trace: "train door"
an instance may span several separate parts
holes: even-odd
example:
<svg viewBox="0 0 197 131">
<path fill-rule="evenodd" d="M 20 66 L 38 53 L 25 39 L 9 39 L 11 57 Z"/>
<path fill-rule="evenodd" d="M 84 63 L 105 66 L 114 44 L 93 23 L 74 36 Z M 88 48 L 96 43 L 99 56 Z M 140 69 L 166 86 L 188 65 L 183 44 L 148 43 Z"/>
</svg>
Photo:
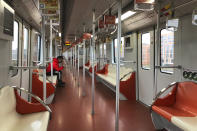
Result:
<svg viewBox="0 0 197 131">
<path fill-rule="evenodd" d="M 147 105 L 151 104 L 151 103 L 153 99 L 153 92 L 154 74 L 154 31 L 152 28 L 151 30 L 147 30 L 143 31 L 138 34 L 138 71 L 139 75 L 138 79 L 139 95 L 139 101 Z"/>
</svg>

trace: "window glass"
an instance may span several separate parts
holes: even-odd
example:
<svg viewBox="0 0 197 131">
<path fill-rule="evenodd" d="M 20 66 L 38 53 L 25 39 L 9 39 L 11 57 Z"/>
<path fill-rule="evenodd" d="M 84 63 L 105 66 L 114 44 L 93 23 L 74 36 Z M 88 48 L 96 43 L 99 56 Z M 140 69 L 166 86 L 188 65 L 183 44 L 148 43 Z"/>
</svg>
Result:
<svg viewBox="0 0 197 131">
<path fill-rule="evenodd" d="M 104 58 L 106 58 L 106 43 L 104 43 Z"/>
<path fill-rule="evenodd" d="M 124 37 L 121 37 L 121 41 L 120 50 L 120 57 L 121 59 L 124 58 Z M 115 63 L 117 55 L 117 39 L 115 39 L 113 44 L 114 48 L 113 47 L 114 52 L 113 50 L 114 56 L 113 55 L 114 60 L 114 64 Z"/>
<path fill-rule="evenodd" d="M 12 43 L 12 65 L 17 66 L 18 64 L 18 50 L 19 36 L 19 23 L 15 21 L 14 22 L 14 37 Z"/>
<path fill-rule="evenodd" d="M 24 34 L 23 35 L 24 39 L 23 44 L 24 42 L 23 49 L 23 66 L 28 66 L 28 45 L 29 41 L 28 43 L 29 39 L 29 35 L 28 30 L 27 28 L 24 28 Z"/>
<path fill-rule="evenodd" d="M 100 58 L 102 58 L 103 54 L 103 44 L 100 44 Z"/>
<path fill-rule="evenodd" d="M 175 32 L 171 31 L 165 29 L 162 29 L 161 32 L 161 66 L 173 66 L 174 64 L 174 33 Z M 162 72 L 169 73 L 173 73 L 173 69 L 171 68 L 164 68 L 166 69 L 161 69 Z"/>
<path fill-rule="evenodd" d="M 18 66 L 18 52 L 19 38 L 19 23 L 16 21 L 14 21 L 14 31 L 12 45 L 12 65 L 14 66 Z M 12 77 L 13 76 L 17 75 L 18 71 L 19 70 L 12 70 L 11 75 L 12 73 Z"/>
<path fill-rule="evenodd" d="M 150 69 L 150 42 L 151 44 L 150 39 L 150 33 L 145 33 L 143 34 L 142 35 L 142 68 L 145 69 Z"/>
<path fill-rule="evenodd" d="M 37 60 L 40 61 L 41 55 L 41 36 L 39 34 L 38 37 L 37 41 L 38 45 L 37 44 L 38 48 L 37 46 L 38 52 L 38 56 Z"/>
</svg>

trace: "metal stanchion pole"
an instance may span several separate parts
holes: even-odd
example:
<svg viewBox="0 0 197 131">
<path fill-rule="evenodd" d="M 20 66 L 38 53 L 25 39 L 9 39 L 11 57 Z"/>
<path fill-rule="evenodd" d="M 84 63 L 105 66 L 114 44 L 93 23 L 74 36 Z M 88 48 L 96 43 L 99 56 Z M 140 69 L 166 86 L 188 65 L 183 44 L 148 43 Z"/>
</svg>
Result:
<svg viewBox="0 0 197 131">
<path fill-rule="evenodd" d="M 77 77 L 76 73 L 77 61 L 77 54 L 76 49 L 77 51 L 76 47 L 77 49 L 77 45 L 75 45 L 75 71 L 74 69 L 75 75 L 75 82 L 76 80 L 76 75 Z"/>
<path fill-rule="evenodd" d="M 85 89 L 85 52 L 86 54 L 85 45 L 85 38 L 83 41 L 83 85 L 82 96 L 83 96 L 87 95 L 85 93 L 84 87 Z"/>
<path fill-rule="evenodd" d="M 50 59 L 51 63 L 51 80 L 53 84 L 53 62 L 52 49 L 52 20 L 50 20 L 50 55 L 51 61 Z"/>
<path fill-rule="evenodd" d="M 157 12 L 158 10 L 157 15 L 157 29 L 156 44 L 157 44 L 156 47 L 157 47 L 155 51 L 156 57 L 156 61 L 154 67 L 154 86 L 153 89 L 154 87 L 153 91 L 154 89 L 153 93 L 153 97 L 154 99 L 157 93 L 157 73 L 156 65 L 158 65 L 159 65 L 159 60 L 160 62 L 159 58 L 160 60 L 159 56 L 160 46 L 160 5 L 158 0 L 157 3 L 158 6 L 156 7 L 158 7 Z"/>
<path fill-rule="evenodd" d="M 122 0 L 118 0 L 118 30 L 117 41 L 117 45 L 116 52 L 117 50 L 116 65 L 116 115 L 115 119 L 116 117 L 115 122 L 115 131 L 119 131 L 119 92 L 120 88 L 119 90 L 120 86 L 120 54 L 121 38 L 121 20 L 122 4 Z"/>
<path fill-rule="evenodd" d="M 91 44 L 92 52 L 90 53 L 92 53 L 91 57 L 92 61 L 91 59 L 92 63 L 92 115 L 96 114 L 95 113 L 94 107 L 95 95 L 95 88 L 94 73 L 95 73 L 94 70 L 94 64 L 95 58 L 94 60 L 95 50 L 95 10 L 93 10 L 93 24 L 92 28 L 93 32 L 93 38 L 91 40 Z"/>
<path fill-rule="evenodd" d="M 43 60 L 41 61 L 43 61 L 42 65 L 46 67 L 46 66 L 45 57 L 46 59 L 45 48 L 46 48 L 45 43 L 46 42 L 45 39 L 45 16 L 42 16 L 42 37 L 43 51 Z M 46 86 L 46 69 L 44 69 L 43 72 L 43 99 L 46 104 L 46 91 L 47 93 Z"/>
<path fill-rule="evenodd" d="M 78 47 L 78 88 L 79 86 L 79 67 L 80 63 L 79 58 L 79 44 Z"/>
</svg>

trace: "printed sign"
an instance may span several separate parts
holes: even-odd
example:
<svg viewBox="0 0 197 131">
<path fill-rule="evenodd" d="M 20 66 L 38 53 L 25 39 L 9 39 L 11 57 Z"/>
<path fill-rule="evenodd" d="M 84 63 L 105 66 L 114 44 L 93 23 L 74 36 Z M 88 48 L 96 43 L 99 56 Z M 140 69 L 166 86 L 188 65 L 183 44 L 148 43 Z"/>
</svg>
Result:
<svg viewBox="0 0 197 131">
<path fill-rule="evenodd" d="M 104 23 L 107 25 L 111 25 L 109 24 L 114 25 L 115 25 L 115 23 L 116 17 L 111 15 L 112 16 L 108 15 L 105 15 L 104 18 Z"/>
<path fill-rule="evenodd" d="M 99 25 L 98 23 L 99 27 L 100 28 L 104 28 L 104 20 L 99 20 Z"/>
<path fill-rule="evenodd" d="M 56 0 L 42 0 L 38 1 L 40 2 L 40 9 L 47 9 L 54 10 L 58 10 L 58 1 Z"/>
</svg>

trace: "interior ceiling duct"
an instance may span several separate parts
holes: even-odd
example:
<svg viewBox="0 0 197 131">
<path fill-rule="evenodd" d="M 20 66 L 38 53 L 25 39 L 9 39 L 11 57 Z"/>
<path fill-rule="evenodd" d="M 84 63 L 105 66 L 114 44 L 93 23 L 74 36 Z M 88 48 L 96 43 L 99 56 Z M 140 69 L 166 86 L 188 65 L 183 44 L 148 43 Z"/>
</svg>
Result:
<svg viewBox="0 0 197 131">
<path fill-rule="evenodd" d="M 109 8 L 111 4 L 117 1 L 118 0 L 67 0 L 65 1 L 64 12 L 65 12 L 63 20 L 64 28 L 64 36 L 63 34 L 64 39 L 62 40 L 66 41 L 67 40 L 74 41 L 75 37 L 75 36 L 80 37 L 81 33 L 82 34 L 84 30 L 83 24 L 84 25 L 85 23 L 86 31 L 91 31 L 92 29 L 92 12 L 94 8 L 96 11 L 96 18 L 102 14 L 105 10 Z M 131 0 L 123 0 L 123 8 L 131 2 Z M 115 6 L 112 10 L 112 14 L 116 13 L 117 11 L 117 6 Z"/>
</svg>

